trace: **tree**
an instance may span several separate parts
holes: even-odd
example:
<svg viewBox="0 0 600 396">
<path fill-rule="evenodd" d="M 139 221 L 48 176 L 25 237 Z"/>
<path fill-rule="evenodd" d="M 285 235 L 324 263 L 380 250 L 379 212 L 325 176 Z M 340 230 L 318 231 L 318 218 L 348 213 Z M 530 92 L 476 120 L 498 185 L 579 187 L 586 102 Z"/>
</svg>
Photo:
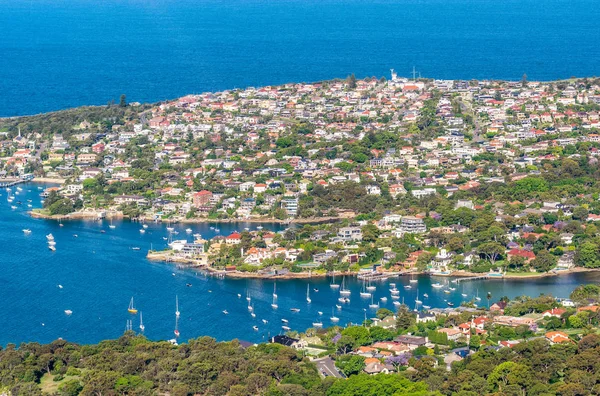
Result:
<svg viewBox="0 0 600 396">
<path fill-rule="evenodd" d="M 406 330 L 415 323 L 415 317 L 413 313 L 409 309 L 407 305 L 401 305 L 399 308 L 397 313 L 396 326 L 398 330 Z"/>
<path fill-rule="evenodd" d="M 374 342 L 379 341 L 386 341 L 390 340 L 394 338 L 394 332 L 393 334 L 390 330 L 377 326 L 373 326 L 369 328 L 370 337 Z"/>
<path fill-rule="evenodd" d="M 365 361 L 364 363 L 365 358 L 359 355 L 343 355 L 337 359 L 335 363 L 338 368 L 347 376 L 348 376 L 360 373 L 365 367 Z"/>
<path fill-rule="evenodd" d="M 376 313 L 377 318 L 378 318 L 381 320 L 387 318 L 385 317 L 393 316 L 393 312 L 390 310 L 386 308 L 379 308 Z"/>
<path fill-rule="evenodd" d="M 528 82 L 527 80 L 528 76 L 524 73 L 522 77 L 521 82 L 522 87 L 527 87 Z"/>
<path fill-rule="evenodd" d="M 597 245 L 591 241 L 587 241 L 582 244 L 576 252 L 575 257 L 575 261 L 576 265 L 588 268 L 596 268 L 600 267 L 599 250 Z"/>
<path fill-rule="evenodd" d="M 572 291 L 570 295 L 570 299 L 579 304 L 587 304 L 596 302 L 600 300 L 600 286 L 593 284 L 587 284 L 578 286 Z"/>
<path fill-rule="evenodd" d="M 501 256 L 505 250 L 499 243 L 493 242 L 488 242 L 480 245 L 478 249 L 478 253 L 484 256 L 485 259 L 489 260 L 492 265 L 494 266 L 496 262 Z"/>
<path fill-rule="evenodd" d="M 126 95 L 125 94 L 121 94 L 120 97 L 119 106 L 122 107 L 126 107 L 127 105 L 126 99 Z"/>
<path fill-rule="evenodd" d="M 531 265 L 539 272 L 546 272 L 556 267 L 557 262 L 557 258 L 546 250 L 540 250 L 537 254 L 535 259 L 531 261 Z"/>
<path fill-rule="evenodd" d="M 372 340 L 368 329 L 364 327 L 360 326 L 352 326 L 347 328 L 342 331 L 342 336 L 346 336 L 352 338 L 354 341 L 354 346 L 355 348 L 369 344 Z"/>
<path fill-rule="evenodd" d="M 354 74 L 352 74 L 348 76 L 346 82 L 347 83 L 349 88 L 352 89 L 356 89 L 357 85 L 357 80 Z"/>
</svg>

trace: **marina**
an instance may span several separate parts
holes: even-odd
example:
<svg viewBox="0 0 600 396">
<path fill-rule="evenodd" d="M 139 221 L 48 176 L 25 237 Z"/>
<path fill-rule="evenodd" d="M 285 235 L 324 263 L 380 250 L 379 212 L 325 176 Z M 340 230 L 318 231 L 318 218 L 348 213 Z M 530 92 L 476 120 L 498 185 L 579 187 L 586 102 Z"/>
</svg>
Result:
<svg viewBox="0 0 600 396">
<path fill-rule="evenodd" d="M 419 309 L 448 308 L 448 301 L 458 307 L 464 300 L 487 306 L 486 297 L 490 292 L 493 301 L 503 296 L 534 295 L 549 293 L 559 297 L 567 297 L 571 289 L 579 283 L 600 279 L 597 273 L 581 273 L 537 279 L 477 279 L 462 283 L 452 291 L 452 278 L 437 283 L 439 278 L 422 275 L 393 277 L 386 280 L 361 280 L 354 276 L 317 277 L 309 280 L 232 279 L 215 276 L 169 262 L 147 260 L 142 252 L 168 246 L 166 224 L 147 224 L 146 234 L 139 234 L 140 223 L 121 220 L 104 220 L 63 221 L 61 227 L 58 221 L 31 218 L 22 207 L 12 211 L 4 196 L 0 201 L 0 233 L 4 239 L 12 241 L 0 253 L 0 300 L 4 302 L 0 315 L 0 321 L 5 324 L 0 331 L 0 346 L 10 342 L 30 341 L 49 342 L 60 337 L 73 341 L 90 343 L 119 336 L 123 331 L 123 323 L 132 319 L 135 323 L 133 330 L 140 331 L 139 324 L 144 324 L 144 335 L 155 340 L 173 338 L 175 318 L 181 340 L 208 334 L 222 340 L 236 338 L 257 342 L 282 332 L 281 323 L 291 329 L 301 331 L 320 323 L 325 327 L 363 322 L 366 309 L 367 317 L 375 317 L 376 306 L 393 310 L 404 301 L 412 310 L 420 299 Z M 219 235 L 206 224 L 170 224 L 182 236 L 186 236 L 185 227 L 207 239 Z M 31 199 L 34 207 L 40 207 L 39 191 L 35 184 L 24 184 L 21 196 L 23 200 Z M 219 224 L 220 233 L 227 235 L 236 229 L 257 228 L 252 224 Z M 261 227 L 279 232 L 281 226 L 262 223 Z M 128 306 L 132 297 L 137 314 L 129 313 Z M 12 258 L 18 252 L 24 256 L 17 266 Z M 55 252 L 47 249 L 52 238 L 58 248 Z M 360 298 L 360 291 L 371 293 L 370 297 Z M 130 248 L 140 246 L 141 252 Z M 9 296 L 22 295 L 18 300 Z"/>
</svg>

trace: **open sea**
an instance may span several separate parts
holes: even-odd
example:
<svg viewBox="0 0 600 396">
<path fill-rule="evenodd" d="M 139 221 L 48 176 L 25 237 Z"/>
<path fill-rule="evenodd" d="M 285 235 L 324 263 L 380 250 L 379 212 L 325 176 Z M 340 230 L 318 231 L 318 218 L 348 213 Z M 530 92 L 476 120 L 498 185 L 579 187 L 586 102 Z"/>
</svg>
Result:
<svg viewBox="0 0 600 396">
<path fill-rule="evenodd" d="M 359 76 L 389 76 L 389 68 L 395 68 L 400 75 L 409 76 L 414 65 L 422 77 L 457 79 L 520 79 L 525 72 L 531 81 L 600 75 L 600 8 L 595 0 L 211 0 L 0 0 L 0 116 L 26 115 L 84 105 L 105 104 L 125 93 L 129 101 L 152 102 L 207 91 L 346 77 L 350 72 Z"/>
<path fill-rule="evenodd" d="M 9 204 L 7 190 L 0 190 L 0 295 L 0 345 L 30 341 L 49 342 L 60 337 L 74 342 L 91 343 L 120 336 L 125 330 L 127 321 L 132 320 L 134 330 L 139 332 L 140 315 L 130 315 L 127 310 L 131 297 L 143 317 L 145 335 L 154 340 L 174 339 L 176 295 L 179 301 L 180 318 L 177 324 L 181 342 L 204 334 L 221 340 L 238 339 L 258 342 L 280 333 L 283 319 L 288 320 L 291 329 L 303 331 L 319 319 L 326 327 L 332 325 L 330 318 L 333 314 L 340 319 L 339 324 L 359 323 L 366 317 L 373 318 L 376 310 L 369 308 L 371 298 L 360 298 L 362 283 L 350 277 L 345 279 L 346 285 L 352 292 L 349 303 L 338 303 L 339 293 L 330 288 L 331 279 L 293 280 L 276 282 L 278 310 L 272 308 L 274 285 L 273 280 L 247 280 L 217 279 L 191 269 L 178 269 L 173 264 L 150 262 L 144 257 L 148 249 L 165 247 L 166 225 L 150 224 L 145 235 L 140 233 L 140 224 L 127 221 L 114 222 L 116 229 L 110 229 L 108 221 L 69 221 L 61 227 L 58 222 L 31 218 L 27 213 L 28 199 L 33 207 L 41 207 L 38 186 L 45 185 L 29 183 L 21 185 L 22 191 L 13 190 L 14 201 Z M 482 299 L 479 305 L 487 305 L 486 294 L 491 291 L 493 301 L 503 296 L 551 294 L 565 298 L 577 284 L 600 280 L 600 273 L 588 273 L 538 279 L 473 281 L 461 283 L 451 295 L 431 286 L 435 282 L 446 283 L 446 278 L 417 277 L 418 282 L 410 284 L 408 276 L 375 283 L 374 302 L 394 311 L 388 282 L 396 282 L 401 300 L 414 309 L 417 294 L 425 306 L 446 307 L 448 301 L 458 304 L 479 295 Z M 256 224 L 206 224 L 190 225 L 194 232 L 208 239 L 218 234 L 209 228 L 216 225 L 223 235 L 248 227 L 255 230 Z M 54 234 L 56 242 L 56 252 L 49 251 L 45 235 Z M 173 225 L 179 233 L 175 238 L 185 238 L 187 225 Z M 250 296 L 256 317 L 251 317 L 245 296 Z M 264 224 L 265 229 L 280 230 L 280 226 Z M 22 229 L 31 229 L 31 235 L 25 235 Z M 307 302 L 307 285 L 312 303 Z M 387 297 L 387 303 L 380 302 L 380 297 Z M 291 312 L 290 308 L 299 308 L 300 312 Z M 70 317 L 64 310 L 72 310 Z"/>
</svg>

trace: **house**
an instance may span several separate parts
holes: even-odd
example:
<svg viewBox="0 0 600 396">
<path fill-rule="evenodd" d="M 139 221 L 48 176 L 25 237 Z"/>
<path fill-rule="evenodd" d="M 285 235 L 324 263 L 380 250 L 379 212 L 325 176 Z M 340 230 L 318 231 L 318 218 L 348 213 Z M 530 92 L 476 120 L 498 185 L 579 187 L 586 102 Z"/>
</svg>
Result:
<svg viewBox="0 0 600 396">
<path fill-rule="evenodd" d="M 213 196 L 212 192 L 207 190 L 203 190 L 198 192 L 194 193 L 193 198 L 193 203 L 196 208 L 209 204 Z"/>
<path fill-rule="evenodd" d="M 547 318 L 552 317 L 561 318 L 561 317 L 566 311 L 565 309 L 559 308 L 553 308 L 553 309 L 545 311 L 542 313 L 543 317 Z"/>
<path fill-rule="evenodd" d="M 433 314 L 420 311 L 420 312 L 417 313 L 417 315 L 416 319 L 417 323 L 424 323 L 437 320 L 436 319 L 436 316 Z"/>
<path fill-rule="evenodd" d="M 546 332 L 545 337 L 551 344 L 566 343 L 571 343 L 574 341 L 570 340 L 570 339 L 566 333 L 559 331 Z"/>
<path fill-rule="evenodd" d="M 500 301 L 496 302 L 490 306 L 490 311 L 501 312 L 503 312 L 507 304 L 505 301 Z"/>
<path fill-rule="evenodd" d="M 340 240 L 348 242 L 351 241 L 361 241 L 362 239 L 362 233 L 360 228 L 358 227 L 343 227 L 338 230 L 337 236 Z"/>
<path fill-rule="evenodd" d="M 379 373 L 384 373 L 386 374 L 390 372 L 388 368 L 381 363 L 378 359 L 374 359 L 377 361 L 374 361 L 367 363 L 368 358 L 365 361 L 366 367 L 362 370 L 366 373 L 370 375 L 381 374 Z"/>
<path fill-rule="evenodd" d="M 425 224 L 423 219 L 417 217 L 411 216 L 403 216 L 401 220 L 401 225 L 400 223 L 399 230 L 403 233 L 423 233 L 427 231 L 427 228 Z"/>
<path fill-rule="evenodd" d="M 519 249 L 512 249 L 507 252 L 507 257 L 509 261 L 513 257 L 521 257 L 525 259 L 525 263 L 526 261 L 528 263 L 536 258 L 535 254 L 531 251 Z"/>
<path fill-rule="evenodd" d="M 234 232 L 225 238 L 225 240 L 226 244 L 235 245 L 240 244 L 241 242 L 241 234 L 237 232 Z"/>
<path fill-rule="evenodd" d="M 446 365 L 446 369 L 451 372 L 451 369 L 452 363 L 460 361 L 464 360 L 462 359 L 464 358 L 460 356 L 456 353 L 452 352 L 450 353 L 444 357 L 444 362 Z"/>
<path fill-rule="evenodd" d="M 123 195 L 119 196 L 115 196 L 114 201 L 116 204 L 126 204 L 135 203 L 138 205 L 143 205 L 147 203 L 146 199 L 141 196 L 135 195 Z"/>
<path fill-rule="evenodd" d="M 272 336 L 271 343 L 276 343 L 289 347 L 296 349 L 300 349 L 305 348 L 309 344 L 305 341 L 296 339 L 289 337 L 285 335 L 277 335 L 273 337 Z"/>
<path fill-rule="evenodd" d="M 420 346 L 424 346 L 427 342 L 428 341 L 426 337 L 422 337 L 406 335 L 402 335 L 395 338 L 394 341 L 395 341 L 401 344 L 406 345 L 411 349 L 415 349 Z"/>
<path fill-rule="evenodd" d="M 447 334 L 448 340 L 456 341 L 459 337 L 463 335 L 462 331 L 460 329 L 456 328 L 443 328 L 436 331 L 438 332 Z"/>
</svg>

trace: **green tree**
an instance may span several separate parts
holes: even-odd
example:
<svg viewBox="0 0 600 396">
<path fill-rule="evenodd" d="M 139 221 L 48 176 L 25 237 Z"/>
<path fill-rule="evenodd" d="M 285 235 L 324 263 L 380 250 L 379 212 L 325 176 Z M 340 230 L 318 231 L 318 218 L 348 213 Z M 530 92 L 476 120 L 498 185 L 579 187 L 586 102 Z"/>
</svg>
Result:
<svg viewBox="0 0 600 396">
<path fill-rule="evenodd" d="M 546 250 L 541 250 L 536 254 L 536 258 L 531 261 L 531 265 L 539 272 L 546 272 L 556 267 L 557 262 L 557 258 Z"/>
</svg>

